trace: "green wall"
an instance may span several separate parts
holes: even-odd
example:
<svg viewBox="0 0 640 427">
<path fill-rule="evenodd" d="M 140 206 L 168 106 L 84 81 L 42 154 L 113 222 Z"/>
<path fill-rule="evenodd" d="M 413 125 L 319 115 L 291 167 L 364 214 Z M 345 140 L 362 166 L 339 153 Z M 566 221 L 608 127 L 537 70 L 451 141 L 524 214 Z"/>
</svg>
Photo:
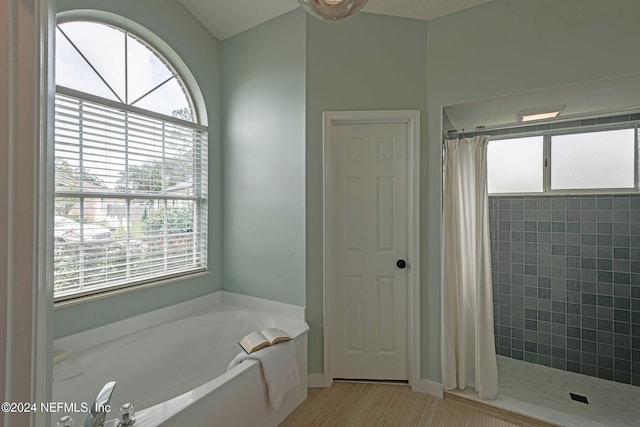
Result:
<svg viewBox="0 0 640 427">
<path fill-rule="evenodd" d="M 640 14 L 640 3 L 635 0 L 536 0 L 495 0 L 487 4 L 427 22 L 379 16 L 363 13 L 342 23 L 325 23 L 308 17 L 307 33 L 307 317 L 311 327 L 309 346 L 309 372 L 322 372 L 322 142 L 321 114 L 323 110 L 418 108 L 422 110 L 421 192 L 421 324 L 422 378 L 440 382 L 441 196 L 441 141 L 442 107 L 446 105 L 639 72 L 640 58 L 631 55 L 640 36 L 640 26 L 635 22 Z"/>
<path fill-rule="evenodd" d="M 426 126 L 428 142 L 422 152 L 422 279 L 422 301 L 423 321 L 422 325 L 423 377 L 440 382 L 440 305 L 441 161 L 441 108 L 446 105 L 609 77 L 637 73 L 640 68 L 640 57 L 634 54 L 640 35 L 640 2 L 636 0 L 496 0 L 478 7 L 430 21 L 427 26 L 427 117 Z"/>
<path fill-rule="evenodd" d="M 191 299 L 221 289 L 221 211 L 220 207 L 221 193 L 221 168 L 220 135 L 221 93 L 220 44 L 177 0 L 113 0 L 109 1 L 91 0 L 57 0 L 58 12 L 81 10 L 111 12 L 138 23 L 167 43 L 180 57 L 192 73 L 206 103 L 209 131 L 209 236 L 208 267 L 211 273 L 203 278 L 181 280 L 171 283 L 68 307 L 54 310 L 54 338 L 64 336 Z M 182 32 L 176 29 L 189 29 Z"/>
<path fill-rule="evenodd" d="M 82 319 L 82 330 L 220 289 L 224 264 L 224 289 L 299 305 L 305 304 L 311 330 L 309 340 L 309 373 L 322 372 L 322 112 L 327 110 L 418 109 L 422 111 L 421 160 L 421 320 L 422 377 L 440 382 L 441 144 L 442 106 L 639 72 L 640 58 L 634 54 L 640 35 L 640 3 L 636 0 L 498 0 L 428 22 L 362 13 L 344 22 L 327 23 L 305 15 L 298 9 L 219 44 L 176 0 L 97 1 L 59 0 L 60 9 L 105 7 L 139 22 L 166 40 L 192 69 L 207 102 L 211 132 L 210 207 L 210 279 L 153 288 L 55 312 L 56 336 L 78 331 L 77 319 Z M 224 165 L 220 161 L 220 105 L 224 105 Z M 224 199 L 221 195 L 221 167 L 224 167 Z M 220 60 L 224 92 L 220 103 Z M 217 201 L 224 204 L 224 233 L 220 221 L 223 214 Z"/>
<path fill-rule="evenodd" d="M 223 118 L 223 286 L 225 290 L 301 306 L 305 306 L 305 176 L 304 167 L 305 145 L 305 15 L 300 8 L 222 42 Z"/>
<path fill-rule="evenodd" d="M 323 369 L 323 221 L 322 192 L 323 180 L 322 111 L 361 110 L 418 109 L 424 113 L 426 109 L 426 25 L 424 21 L 361 13 L 343 22 L 324 22 L 312 17 L 307 17 L 307 75 L 306 185 L 307 283 L 307 320 L 310 325 L 309 344 L 309 373 L 320 373 Z M 425 127 L 420 138 L 424 144 Z"/>
</svg>

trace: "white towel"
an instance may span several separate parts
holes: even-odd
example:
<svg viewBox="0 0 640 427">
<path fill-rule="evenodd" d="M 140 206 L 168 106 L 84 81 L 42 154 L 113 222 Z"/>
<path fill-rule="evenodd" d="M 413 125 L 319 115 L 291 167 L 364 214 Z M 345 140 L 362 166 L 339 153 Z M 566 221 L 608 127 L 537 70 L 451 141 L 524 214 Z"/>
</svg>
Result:
<svg viewBox="0 0 640 427">
<path fill-rule="evenodd" d="M 294 341 L 288 341 L 261 349 L 252 353 L 248 354 L 243 351 L 236 356 L 229 364 L 227 371 L 247 359 L 254 359 L 260 362 L 267 387 L 270 403 L 274 410 L 278 410 L 284 398 L 285 394 L 301 383 L 300 381 L 295 354 L 295 346 Z"/>
</svg>

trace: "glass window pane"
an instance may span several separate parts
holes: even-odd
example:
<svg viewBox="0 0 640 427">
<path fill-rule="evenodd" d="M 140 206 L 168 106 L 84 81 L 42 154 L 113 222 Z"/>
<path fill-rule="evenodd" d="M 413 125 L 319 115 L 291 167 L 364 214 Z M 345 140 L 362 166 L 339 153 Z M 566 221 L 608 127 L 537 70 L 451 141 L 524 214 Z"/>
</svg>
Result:
<svg viewBox="0 0 640 427">
<path fill-rule="evenodd" d="M 633 129 L 618 130 L 557 136 L 553 136 L 551 140 L 551 189 L 586 189 L 617 188 L 634 188 L 634 133 Z"/>
<path fill-rule="evenodd" d="M 62 86 L 105 98 L 112 100 L 117 101 L 116 97 L 107 86 L 91 68 L 64 36 L 57 28 L 56 33 L 56 84 Z"/>
<path fill-rule="evenodd" d="M 59 25 L 65 33 L 119 97 L 121 102 L 125 102 L 125 32 L 110 26 L 93 22 L 71 21 Z"/>
<path fill-rule="evenodd" d="M 160 113 L 190 121 L 193 120 L 190 113 L 190 108 L 184 91 L 179 82 L 173 78 L 132 105 Z"/>
<path fill-rule="evenodd" d="M 127 72 L 128 86 L 128 98 L 127 103 L 131 103 L 135 101 L 146 93 L 172 76 L 174 74 L 159 57 L 156 53 L 151 50 L 145 45 L 135 38 L 129 35 L 127 39 L 127 60 L 128 68 Z"/>
<path fill-rule="evenodd" d="M 55 94 L 55 155 L 54 298 L 61 299 L 80 293 L 91 293 L 113 287 L 203 270 L 206 266 L 207 133 L 191 126 L 165 121 L 150 111 L 162 113 L 188 121 L 195 121 L 188 92 L 167 61 L 145 42 L 123 30 L 102 23 L 73 21 L 61 23 L 57 29 L 56 76 L 58 85 L 141 108 L 107 105 L 102 100 L 83 95 Z"/>
<path fill-rule="evenodd" d="M 543 136 L 489 141 L 487 158 L 488 176 L 488 193 L 527 193 L 543 191 Z"/>
<path fill-rule="evenodd" d="M 56 84 L 116 101 L 190 121 L 195 121 L 188 93 L 183 83 L 164 59 L 143 41 L 123 30 L 105 24 L 94 22 L 72 21 L 59 24 L 56 30 Z"/>
</svg>

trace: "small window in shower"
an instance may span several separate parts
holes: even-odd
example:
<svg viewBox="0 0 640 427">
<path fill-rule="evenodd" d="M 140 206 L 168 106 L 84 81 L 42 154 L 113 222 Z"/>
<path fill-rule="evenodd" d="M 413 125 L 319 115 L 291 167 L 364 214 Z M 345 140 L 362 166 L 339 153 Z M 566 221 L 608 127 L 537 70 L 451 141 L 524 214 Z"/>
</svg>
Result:
<svg viewBox="0 0 640 427">
<path fill-rule="evenodd" d="M 487 160 L 488 191 L 490 195 L 513 194 L 552 194 L 557 195 L 631 193 L 640 191 L 639 142 L 639 113 L 601 118 L 578 120 L 518 128 L 508 128 L 495 131 L 488 145 Z"/>
<path fill-rule="evenodd" d="M 489 141 L 487 157 L 488 179 L 488 193 L 537 193 L 543 191 L 543 136 L 538 136 L 520 138 Z"/>
<path fill-rule="evenodd" d="M 551 136 L 551 190 L 596 189 L 634 189 L 634 129 L 615 130 Z"/>
</svg>

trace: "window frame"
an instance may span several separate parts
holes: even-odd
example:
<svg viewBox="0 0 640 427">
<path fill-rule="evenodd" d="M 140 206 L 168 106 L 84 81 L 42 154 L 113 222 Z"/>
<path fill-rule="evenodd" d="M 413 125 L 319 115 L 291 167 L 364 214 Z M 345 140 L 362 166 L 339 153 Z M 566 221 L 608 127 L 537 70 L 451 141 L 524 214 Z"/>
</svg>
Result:
<svg viewBox="0 0 640 427">
<path fill-rule="evenodd" d="M 532 131 L 526 132 L 522 129 L 510 129 L 498 130 L 496 135 L 492 135 L 489 142 L 510 139 L 515 139 L 534 136 L 543 136 L 543 155 L 540 164 L 543 169 L 543 190 L 539 192 L 509 192 L 489 193 L 488 195 L 493 197 L 510 196 L 537 196 L 560 195 L 635 194 L 640 193 L 640 134 L 640 122 L 632 121 L 625 122 L 600 124 L 584 126 L 558 128 L 554 129 L 547 124 L 549 129 L 542 131 Z M 596 188 L 574 189 L 551 189 L 551 168 L 553 160 L 551 154 L 552 136 L 572 135 L 617 130 L 634 129 L 634 188 Z"/>
<path fill-rule="evenodd" d="M 185 77 L 183 70 L 186 66 L 182 62 L 180 67 L 176 67 L 172 60 L 178 55 L 173 52 L 169 55 L 157 46 L 157 35 L 152 38 L 140 35 L 148 31 L 133 31 L 130 23 L 113 22 L 110 18 L 103 20 L 93 16 L 75 16 L 67 18 L 59 17 L 57 24 L 74 21 L 89 22 L 113 27 L 135 38 L 149 48 L 165 65 L 172 73 L 183 89 L 192 114 L 193 122 L 132 105 L 108 99 L 86 92 L 76 90 L 56 84 L 55 95 L 65 96 L 130 113 L 136 114 L 175 125 L 187 127 L 198 133 L 204 133 L 203 142 L 206 153 L 198 156 L 199 168 L 202 174 L 198 182 L 194 182 L 194 195 L 186 195 L 157 193 L 141 194 L 129 191 L 120 193 L 113 190 L 102 193 L 93 191 L 54 191 L 53 204 L 57 197 L 73 197 L 89 199 L 102 196 L 115 199 L 136 200 L 142 198 L 167 201 L 186 200 L 194 202 L 194 227 L 193 234 L 201 261 L 198 267 L 176 272 L 170 272 L 153 277 L 129 279 L 125 282 L 119 281 L 114 285 L 93 285 L 88 289 L 54 292 L 54 304 L 67 303 L 89 297 L 93 298 L 108 294 L 164 284 L 171 280 L 191 278 L 208 272 L 208 182 L 209 159 L 206 148 L 208 144 L 208 127 L 202 97 L 189 69 Z M 196 232 L 196 228 L 205 227 L 204 231 Z M 54 230 L 48 232 L 53 236 Z M 127 271 L 131 267 L 126 265 Z"/>
</svg>

